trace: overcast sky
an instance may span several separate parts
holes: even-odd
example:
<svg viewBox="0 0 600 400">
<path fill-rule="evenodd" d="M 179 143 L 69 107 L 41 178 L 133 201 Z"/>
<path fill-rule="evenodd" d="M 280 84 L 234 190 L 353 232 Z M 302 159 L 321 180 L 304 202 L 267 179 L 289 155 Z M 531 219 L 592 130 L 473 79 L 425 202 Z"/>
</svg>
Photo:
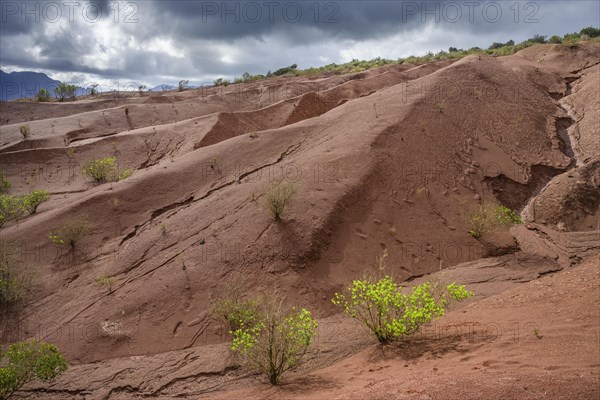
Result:
<svg viewBox="0 0 600 400">
<path fill-rule="evenodd" d="M 596 0 L 542 1 L 344 1 L 148 1 L 80 1 L 66 0 L 46 1 L 0 0 L 0 68 L 6 72 L 25 70 L 44 72 L 56 79 L 81 84 L 98 81 L 102 86 L 117 82 L 137 82 L 151 86 L 187 79 L 195 83 L 209 82 L 218 77 L 232 78 L 245 72 L 262 73 L 295 63 L 301 68 L 377 57 L 396 58 L 446 50 L 451 46 L 460 48 L 487 47 L 493 42 L 522 41 L 536 34 L 549 35 L 579 31 L 582 27 L 600 25 L 600 2 Z"/>
</svg>

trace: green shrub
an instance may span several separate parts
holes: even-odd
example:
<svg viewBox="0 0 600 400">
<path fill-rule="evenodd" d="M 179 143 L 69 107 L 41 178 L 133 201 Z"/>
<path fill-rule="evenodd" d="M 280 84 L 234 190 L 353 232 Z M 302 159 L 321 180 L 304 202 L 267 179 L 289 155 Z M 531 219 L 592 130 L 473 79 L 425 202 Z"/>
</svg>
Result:
<svg viewBox="0 0 600 400">
<path fill-rule="evenodd" d="M 131 169 L 125 169 L 120 174 L 119 173 L 118 180 L 123 180 L 128 178 L 129 177 L 133 174 L 133 170 Z"/>
<path fill-rule="evenodd" d="M 112 286 L 114 282 L 114 277 L 100 276 L 95 279 L 95 280 L 98 285 L 102 287 L 107 287 L 109 291 L 109 293 L 112 293 Z"/>
<path fill-rule="evenodd" d="M 189 84 L 189 80 L 180 80 L 178 84 L 178 91 L 181 92 L 187 89 L 188 89 Z"/>
<path fill-rule="evenodd" d="M 21 342 L 10 345 L 5 351 L 0 349 L 0 399 L 7 399 L 10 397 L 24 385 L 34 380 L 49 382 L 53 380 L 61 374 L 67 369 L 67 362 L 54 345 L 42 342 L 35 342 Z"/>
<path fill-rule="evenodd" d="M 273 75 L 278 76 L 293 72 L 297 69 L 297 64 L 294 64 L 287 67 L 284 67 L 279 69 L 274 72 L 273 71 Z"/>
<path fill-rule="evenodd" d="M 520 215 L 516 214 L 513 210 L 503 205 L 499 205 L 496 209 L 496 217 L 499 223 L 502 225 L 521 224 L 522 222 Z"/>
<path fill-rule="evenodd" d="M 259 303 L 256 299 L 248 298 L 246 294 L 248 289 L 244 281 L 240 278 L 233 280 L 220 289 L 220 295 L 213 308 L 213 312 L 225 322 L 229 331 L 233 332 L 245 326 L 247 328 L 252 327 L 256 322 L 258 318 L 259 308 Z"/>
<path fill-rule="evenodd" d="M 590 26 L 590 27 L 583 28 L 580 32 L 581 37 L 582 36 L 584 35 L 589 37 L 590 38 L 600 37 L 600 29 Z"/>
<path fill-rule="evenodd" d="M 30 129 L 29 125 L 21 125 L 19 128 L 19 130 L 24 139 L 26 139 L 30 137 Z"/>
<path fill-rule="evenodd" d="M 30 282 L 30 278 L 17 263 L 14 257 L 16 251 L 15 247 L 6 242 L 0 241 L 0 305 L 3 309 L 19 302 L 23 297 L 29 286 Z"/>
<path fill-rule="evenodd" d="M 380 343 L 385 343 L 401 339 L 405 336 L 418 332 L 420 327 L 443 315 L 451 300 L 459 301 L 474 295 L 463 287 L 453 283 L 442 289 L 440 285 L 427 282 L 412 288 L 410 294 L 405 294 L 400 286 L 388 275 L 378 280 L 372 277 L 354 281 L 344 294 L 336 293 L 332 301 L 334 305 L 342 307 L 345 313 L 358 321 L 372 333 L 376 336 Z"/>
<path fill-rule="evenodd" d="M 528 42 L 536 44 L 542 44 L 546 43 L 546 36 L 537 34 L 536 34 L 531 38 L 527 39 L 526 42 Z"/>
<path fill-rule="evenodd" d="M 285 312 L 281 301 L 270 301 L 261 305 L 257 318 L 249 321 L 242 321 L 239 328 L 232 332 L 233 336 L 232 349 L 241 355 L 244 365 L 249 368 L 260 372 L 267 376 L 270 383 L 274 385 L 278 383 L 284 373 L 298 365 L 304 357 L 316 334 L 318 323 L 311 317 L 311 313 L 305 309 L 293 307 Z"/>
<path fill-rule="evenodd" d="M 213 86 L 217 87 L 220 86 L 228 86 L 230 83 L 230 81 L 223 78 L 219 78 L 213 81 Z M 241 81 L 236 83 L 239 83 L 244 82 L 240 80 Z"/>
<path fill-rule="evenodd" d="M 90 228 L 86 219 L 82 217 L 67 220 L 63 225 L 63 226 L 49 234 L 49 240 L 56 245 L 69 246 L 72 251 L 79 240 L 89 232 Z"/>
<path fill-rule="evenodd" d="M 104 182 L 115 177 L 117 173 L 117 159 L 114 157 L 108 157 L 104 158 L 90 161 L 85 164 L 82 171 L 85 175 L 97 182 Z"/>
<path fill-rule="evenodd" d="M 40 102 L 46 102 L 50 100 L 50 95 L 49 91 L 43 88 L 41 89 L 40 89 L 36 96 L 37 101 Z"/>
<path fill-rule="evenodd" d="M 2 194 L 0 197 L 0 227 L 5 223 L 9 221 L 18 219 L 23 213 L 23 209 L 22 204 L 19 197 L 7 194 Z"/>
<path fill-rule="evenodd" d="M 74 100 L 76 96 L 75 94 L 77 89 L 78 88 L 74 85 L 70 85 L 66 83 L 62 82 L 58 87 L 54 88 L 54 92 L 61 102 L 65 100 L 65 99 Z"/>
<path fill-rule="evenodd" d="M 27 211 L 31 214 L 34 214 L 36 211 L 38 206 L 42 203 L 48 200 L 50 196 L 48 192 L 44 190 L 36 190 L 28 194 L 21 196 L 21 207 Z"/>
<path fill-rule="evenodd" d="M 4 174 L 0 173 L 0 194 L 7 193 L 9 190 L 11 186 L 10 182 L 5 178 Z"/>
<path fill-rule="evenodd" d="M 469 212 L 467 218 L 467 222 L 469 226 L 469 234 L 477 239 L 485 232 L 491 231 L 501 226 L 504 226 L 522 223 L 521 217 L 509 208 L 494 201 L 486 201 Z"/>
<path fill-rule="evenodd" d="M 279 221 L 282 213 L 288 204 L 290 203 L 296 192 L 296 189 L 293 184 L 285 181 L 281 181 L 270 186 L 267 191 L 265 196 L 266 202 L 266 206 L 273 216 L 275 221 Z"/>
<path fill-rule="evenodd" d="M 558 44 L 562 43 L 562 39 L 557 35 L 553 35 L 548 39 L 548 43 Z"/>
</svg>

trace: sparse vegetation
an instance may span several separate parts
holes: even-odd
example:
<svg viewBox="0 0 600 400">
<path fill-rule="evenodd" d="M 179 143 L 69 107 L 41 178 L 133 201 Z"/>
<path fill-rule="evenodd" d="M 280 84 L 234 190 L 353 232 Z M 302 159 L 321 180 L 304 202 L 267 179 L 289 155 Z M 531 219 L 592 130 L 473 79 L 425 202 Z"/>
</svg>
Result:
<svg viewBox="0 0 600 400">
<path fill-rule="evenodd" d="M 259 303 L 256 299 L 247 297 L 248 287 L 240 276 L 238 279 L 234 279 L 230 282 L 220 289 L 220 295 L 213 308 L 213 313 L 222 319 L 226 324 L 229 332 L 231 333 L 243 327 L 249 328 L 255 324 L 258 318 L 259 307 Z"/>
<path fill-rule="evenodd" d="M 267 297 L 263 296 L 259 297 L 248 294 L 248 286 L 247 279 L 241 275 L 236 275 L 228 283 L 223 285 L 219 291 L 220 295 L 214 304 L 213 313 L 220 317 L 225 324 L 232 337 L 231 349 L 241 355 L 243 365 L 252 370 L 257 371 L 267 376 L 271 384 L 277 384 L 285 372 L 299 364 L 306 353 L 316 334 L 317 322 L 313 320 L 309 311 L 299 308 L 285 306 L 279 294 L 271 294 Z"/>
<path fill-rule="evenodd" d="M 102 276 L 98 276 L 95 280 L 98 285 L 102 287 L 107 287 L 110 295 L 111 292 L 112 294 L 112 286 L 114 282 L 114 277 Z"/>
<path fill-rule="evenodd" d="M 122 180 L 129 178 L 133 173 L 133 170 L 131 169 L 125 169 L 119 174 L 118 179 L 119 181 Z"/>
<path fill-rule="evenodd" d="M 247 83 L 257 81 L 265 78 L 265 76 L 261 74 L 259 74 L 253 75 L 245 71 L 241 78 L 236 78 L 233 83 Z"/>
<path fill-rule="evenodd" d="M 590 38 L 593 38 L 600 37 L 600 29 L 591 26 L 589 27 L 584 28 L 580 31 L 580 35 L 583 36 L 585 35 L 586 36 Z"/>
<path fill-rule="evenodd" d="M 522 220 L 521 217 L 509 208 L 503 205 L 498 205 L 496 209 L 496 215 L 498 222 L 502 225 L 521 224 Z"/>
<path fill-rule="evenodd" d="M 77 89 L 78 88 L 74 85 L 70 85 L 66 83 L 62 82 L 58 87 L 54 88 L 54 92 L 61 102 L 67 100 L 74 100 L 76 96 L 75 94 Z"/>
<path fill-rule="evenodd" d="M 275 221 L 281 221 L 281 215 L 296 193 L 296 187 L 292 183 L 285 181 L 280 181 L 270 186 L 267 191 L 265 196 L 266 202 L 266 206 L 273 216 Z"/>
<path fill-rule="evenodd" d="M 188 89 L 189 84 L 189 80 L 180 80 L 178 84 L 178 91 L 181 92 Z"/>
<path fill-rule="evenodd" d="M 48 192 L 44 190 L 36 190 L 32 192 L 21 197 L 21 206 L 32 215 L 36 212 L 38 206 L 42 203 L 48 200 L 50 196 Z"/>
<path fill-rule="evenodd" d="M 279 69 L 274 72 L 273 73 L 274 76 L 279 76 L 284 75 L 290 73 L 292 73 L 297 70 L 297 64 L 294 64 L 287 67 L 284 67 Z"/>
<path fill-rule="evenodd" d="M 36 96 L 36 98 L 38 102 L 46 102 L 50 100 L 50 95 L 49 91 L 44 88 L 40 89 Z"/>
<path fill-rule="evenodd" d="M 484 233 L 495 229 L 501 226 L 505 226 L 522 223 L 521 217 L 509 208 L 494 201 L 484 201 L 483 203 L 475 208 L 468 214 L 467 219 L 469 227 L 469 233 L 472 237 L 477 238 L 481 237 Z"/>
<path fill-rule="evenodd" d="M 7 194 L 2 194 L 0 197 L 0 228 L 5 223 L 9 221 L 18 219 L 23 213 L 23 209 L 21 201 L 19 197 Z"/>
<path fill-rule="evenodd" d="M 111 207 L 115 209 L 118 209 L 119 205 L 120 205 L 120 201 L 118 197 L 112 197 L 108 202 Z"/>
<path fill-rule="evenodd" d="M 138 87 L 138 91 L 140 95 L 142 95 L 144 90 L 148 89 L 146 85 L 139 85 Z"/>
<path fill-rule="evenodd" d="M 123 309 L 121 312 L 121 321 L 113 321 L 105 320 L 100 323 L 101 330 L 103 336 L 110 338 L 116 341 L 129 339 L 133 334 L 125 328 L 123 321 L 125 315 L 125 311 Z"/>
<path fill-rule="evenodd" d="M 553 35 L 548 39 L 548 43 L 557 44 L 561 44 L 562 42 L 562 41 L 561 37 L 557 35 Z"/>
<path fill-rule="evenodd" d="M 24 139 L 28 139 L 30 136 L 30 129 L 29 125 L 21 125 L 19 128 L 19 130 Z"/>
<path fill-rule="evenodd" d="M 128 339 L 131 337 L 130 333 L 126 331 L 124 327 L 122 322 L 118 322 L 106 320 L 100 323 L 103 336 L 116 340 L 123 340 Z"/>
<path fill-rule="evenodd" d="M 442 100 L 442 101 L 435 104 L 435 108 L 441 113 L 446 109 L 446 105 L 445 100 Z"/>
<path fill-rule="evenodd" d="M 10 182 L 6 179 L 3 173 L 0 173 L 0 194 L 7 193 L 9 190 L 11 186 Z"/>
<path fill-rule="evenodd" d="M 501 56 L 511 55 L 525 48 L 542 43 L 561 43 L 570 45 L 582 40 L 596 40 L 600 35 L 600 29 L 588 26 L 577 33 L 565 34 L 562 38 L 553 35 L 547 42 L 545 36 L 536 35 L 518 44 L 511 39 L 504 43 L 494 43 L 487 48 L 473 47 L 467 50 L 451 47 L 446 51 L 441 51 L 437 53 L 429 52 L 422 56 L 410 56 L 405 58 L 391 59 L 386 59 L 378 57 L 371 60 L 359 60 L 355 59 L 347 63 L 341 64 L 332 63 L 321 67 L 312 67 L 302 70 L 298 69 L 296 64 L 279 69 L 274 72 L 269 71 L 264 75 L 251 75 L 246 73 L 240 78 L 236 79 L 234 83 L 243 83 L 255 81 L 270 77 L 291 74 L 295 76 L 307 76 L 325 73 L 341 74 L 352 73 L 357 73 L 388 65 L 413 64 L 420 64 L 438 60 L 450 60 L 459 59 L 472 54 L 480 55 Z"/>
<path fill-rule="evenodd" d="M 237 352 L 241 355 L 243 364 L 250 369 L 258 371 L 265 375 L 271 384 L 277 384 L 284 373 L 298 365 L 304 357 L 316 334 L 318 324 L 312 317 L 310 312 L 306 309 L 293 307 L 287 309 L 280 300 L 272 299 L 261 304 L 257 316 L 248 321 L 241 320 L 239 328 L 232 332 L 233 340 L 231 347 L 233 351 Z"/>
<path fill-rule="evenodd" d="M 164 222 L 160 224 L 160 228 L 161 232 L 162 235 L 166 235 L 167 233 L 167 228 L 165 223 Z"/>
<path fill-rule="evenodd" d="M 85 164 L 82 170 L 83 173 L 90 178 L 99 183 L 104 182 L 115 177 L 117 173 L 117 159 L 114 157 L 107 157 L 102 159 L 94 160 L 90 161 Z"/>
<path fill-rule="evenodd" d="M 348 316 L 357 320 L 366 328 L 375 335 L 380 343 L 395 341 L 419 331 L 420 327 L 443 315 L 451 300 L 459 301 L 474 295 L 463 287 L 453 283 L 443 287 L 439 284 L 427 282 L 412 288 L 408 294 L 404 293 L 403 288 L 387 275 L 382 278 L 366 277 L 360 280 L 354 280 L 344 294 L 336 293 L 332 301 L 336 306 L 341 307 Z"/>
<path fill-rule="evenodd" d="M 31 280 L 29 275 L 24 272 L 21 265 L 15 259 L 16 247 L 6 242 L 0 241 L 0 307 L 4 308 L 12 306 L 22 300 L 29 286 Z"/>
<path fill-rule="evenodd" d="M 211 169 L 212 170 L 216 170 L 218 167 L 218 160 L 216 157 L 211 159 L 208 162 L 208 164 Z"/>
<path fill-rule="evenodd" d="M 230 83 L 230 81 L 225 79 L 221 77 L 213 81 L 213 85 L 216 87 L 221 86 L 225 86 L 225 87 L 229 85 Z"/>
<path fill-rule="evenodd" d="M 43 342 L 20 342 L 12 344 L 5 350 L 0 349 L 0 398 L 5 400 L 9 398 L 24 385 L 32 381 L 37 380 L 48 382 L 52 381 L 67 369 L 67 362 L 54 345 Z"/>
<path fill-rule="evenodd" d="M 58 245 L 67 246 L 73 251 L 76 245 L 82 237 L 89 233 L 90 227 L 86 219 L 82 217 L 78 217 L 69 220 L 64 223 L 63 226 L 49 234 L 49 240 L 53 243 Z"/>
</svg>

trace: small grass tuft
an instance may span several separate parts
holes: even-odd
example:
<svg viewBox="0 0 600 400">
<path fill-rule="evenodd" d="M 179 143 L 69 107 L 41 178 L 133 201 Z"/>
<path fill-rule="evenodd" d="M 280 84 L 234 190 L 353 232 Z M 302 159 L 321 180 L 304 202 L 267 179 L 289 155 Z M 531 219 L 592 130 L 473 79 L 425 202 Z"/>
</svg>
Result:
<svg viewBox="0 0 600 400">
<path fill-rule="evenodd" d="M 29 125 L 21 125 L 19 128 L 19 130 L 24 139 L 28 139 L 30 136 L 30 129 Z"/>
<path fill-rule="evenodd" d="M 267 191 L 265 196 L 266 202 L 266 206 L 271 213 L 275 221 L 281 221 L 281 215 L 296 194 L 296 188 L 292 183 L 285 181 L 280 181 L 270 186 Z"/>
<path fill-rule="evenodd" d="M 110 295 L 111 292 L 112 294 L 112 286 L 114 282 L 114 277 L 102 276 L 98 276 L 95 280 L 98 285 L 102 287 L 107 287 Z"/>
</svg>

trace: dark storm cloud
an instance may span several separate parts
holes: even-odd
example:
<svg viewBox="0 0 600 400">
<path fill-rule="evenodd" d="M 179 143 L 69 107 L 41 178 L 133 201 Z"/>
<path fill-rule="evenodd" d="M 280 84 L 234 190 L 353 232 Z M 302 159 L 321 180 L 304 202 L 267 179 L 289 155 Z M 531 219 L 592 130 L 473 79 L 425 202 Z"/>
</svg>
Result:
<svg viewBox="0 0 600 400">
<path fill-rule="evenodd" d="M 302 67 L 343 61 L 349 57 L 398 57 L 406 52 L 424 53 L 428 50 L 436 51 L 453 47 L 487 46 L 493 42 L 512 39 L 518 42 L 536 34 L 561 34 L 580 30 L 583 26 L 600 25 L 598 1 L 529 1 L 516 2 L 465 1 L 293 1 L 119 1 L 99 0 L 70 3 L 65 0 L 23 1 L 2 0 L 0 11 L 0 67 L 11 67 L 15 69 L 34 69 L 75 74 L 90 74 L 106 79 L 145 79 L 150 83 L 163 83 L 151 80 L 185 78 L 202 80 L 218 76 L 239 76 L 243 72 L 259 73 L 296 62 Z M 60 8 L 60 19 L 55 13 Z"/>
<path fill-rule="evenodd" d="M 240 1 L 236 2 L 206 1 L 159 1 L 155 6 L 166 22 L 177 21 L 176 25 L 182 34 L 207 39 L 231 39 L 250 36 L 259 37 L 272 32 L 284 32 L 290 28 L 305 27 L 315 28 L 329 36 L 359 39 L 384 35 L 389 31 L 403 30 L 415 25 L 418 18 L 408 3 L 399 1 L 322 1 L 322 2 L 284 0 L 280 1 Z M 434 6 L 434 1 L 423 1 L 422 4 Z"/>
<path fill-rule="evenodd" d="M 175 1 L 161 1 L 152 4 L 166 25 L 173 24 L 176 31 L 187 37 L 197 37 L 207 39 L 232 39 L 251 36 L 258 37 L 275 32 L 284 32 L 294 26 L 315 28 L 328 37 L 362 40 L 386 36 L 390 34 L 418 29 L 429 23 L 439 24 L 450 30 L 462 30 L 473 33 L 526 31 L 556 29 L 561 27 L 551 21 L 560 22 L 563 15 L 580 15 L 582 23 L 599 24 L 598 4 L 595 0 L 571 1 L 522 1 L 515 7 L 515 1 L 440 1 L 426 0 L 412 1 L 408 0 L 334 1 L 320 1 L 317 6 L 315 2 L 287 0 L 271 1 Z M 579 24 L 570 29 L 579 30 Z M 298 36 L 297 41 L 302 42 L 303 38 Z"/>
</svg>

